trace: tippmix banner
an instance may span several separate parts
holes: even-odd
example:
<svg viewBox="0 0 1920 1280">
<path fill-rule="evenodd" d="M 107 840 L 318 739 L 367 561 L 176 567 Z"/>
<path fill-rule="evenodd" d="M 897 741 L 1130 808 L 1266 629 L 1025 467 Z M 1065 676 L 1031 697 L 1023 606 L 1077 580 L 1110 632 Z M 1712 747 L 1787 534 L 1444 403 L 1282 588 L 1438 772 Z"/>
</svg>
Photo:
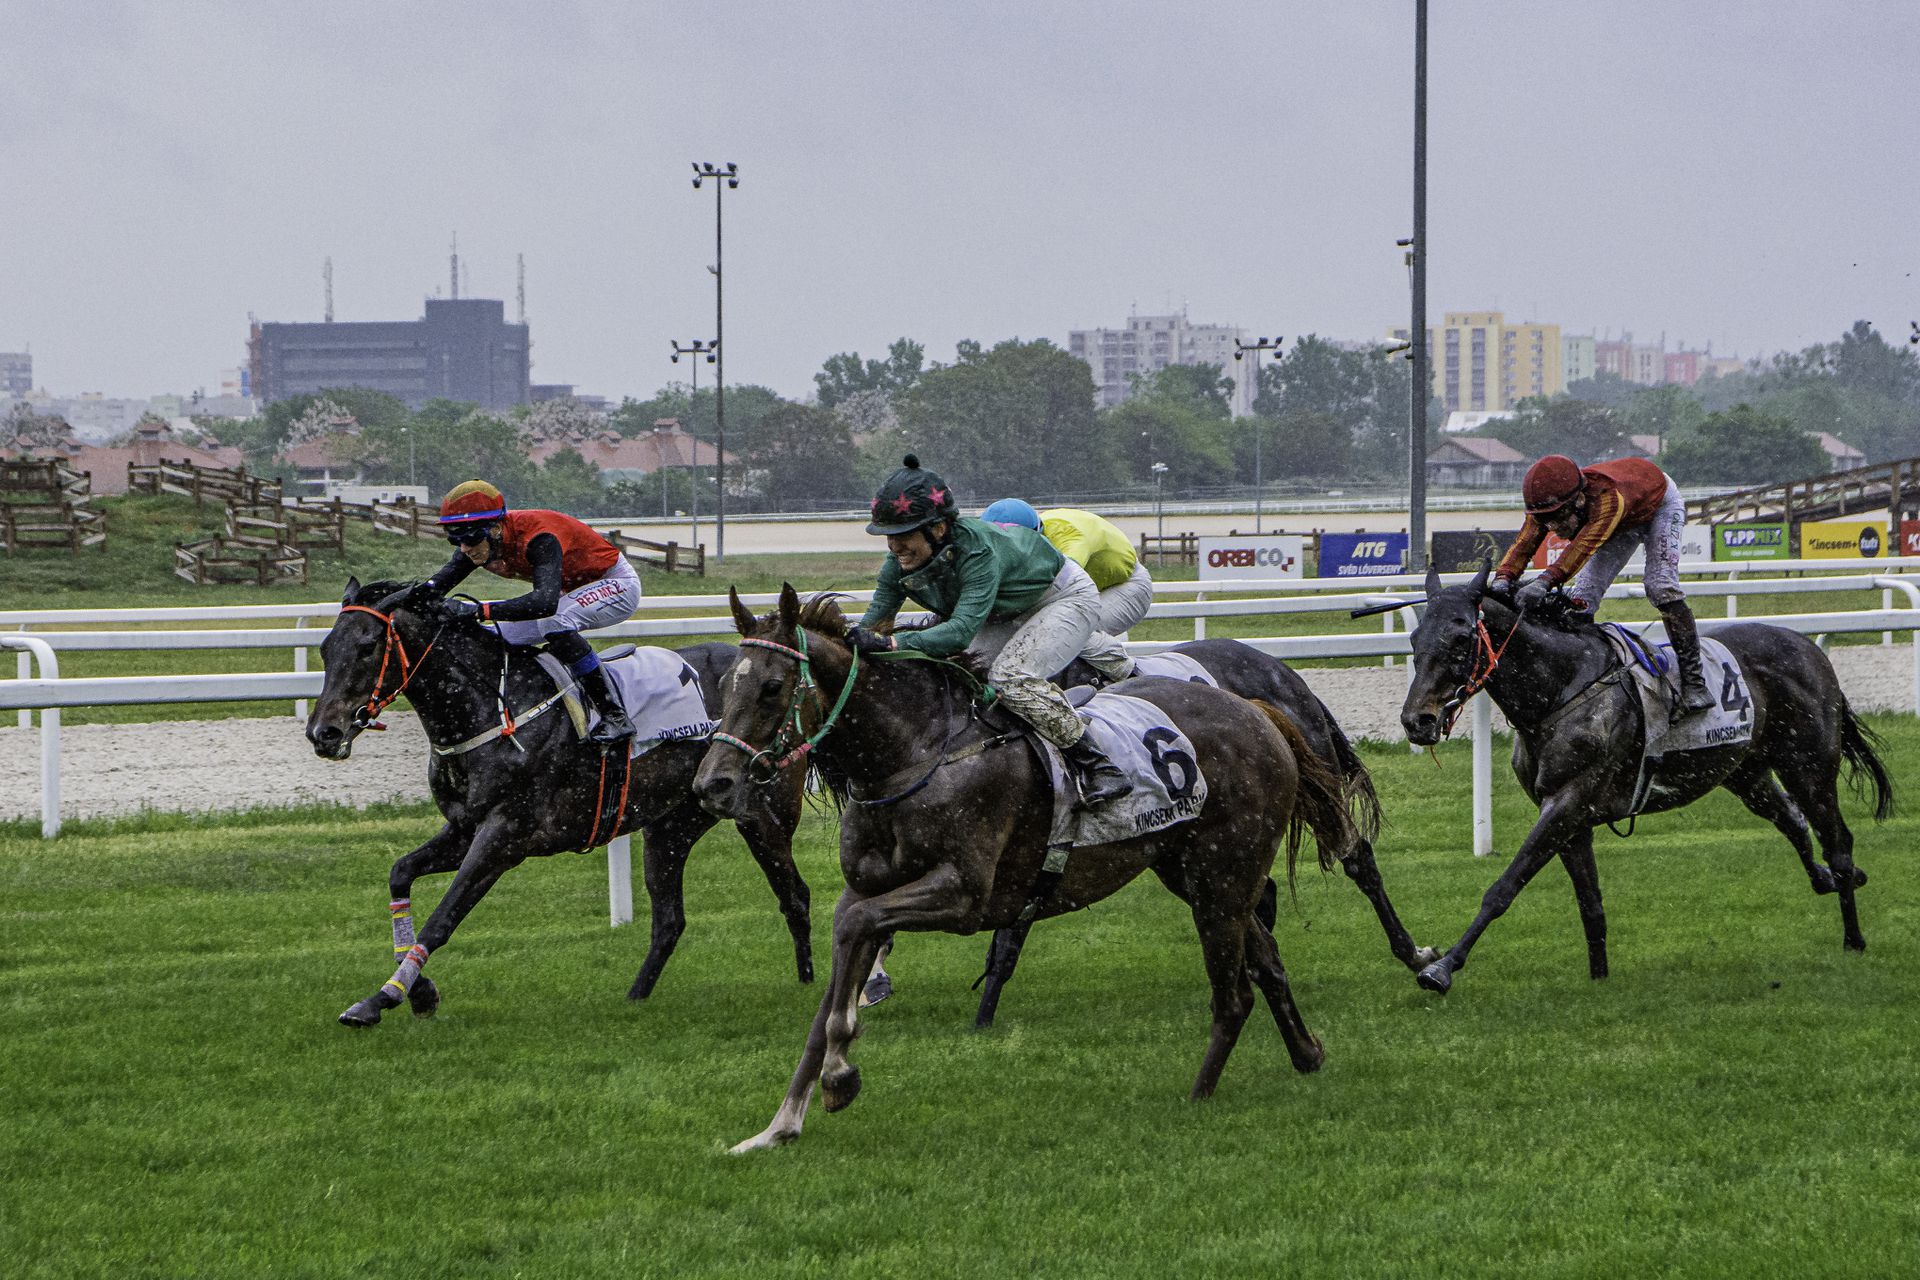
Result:
<svg viewBox="0 0 1920 1280">
<path fill-rule="evenodd" d="M 1777 522 L 1730 522 L 1713 526 L 1713 559 L 1717 561 L 1769 560 L 1792 558 L 1786 524 Z"/>
</svg>

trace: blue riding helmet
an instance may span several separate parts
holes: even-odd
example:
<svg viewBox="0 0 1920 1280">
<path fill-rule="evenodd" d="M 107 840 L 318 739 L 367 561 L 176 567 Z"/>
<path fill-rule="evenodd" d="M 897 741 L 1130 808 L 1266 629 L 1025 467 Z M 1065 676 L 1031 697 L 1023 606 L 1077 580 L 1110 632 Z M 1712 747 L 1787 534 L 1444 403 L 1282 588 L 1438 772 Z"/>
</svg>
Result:
<svg viewBox="0 0 1920 1280">
<path fill-rule="evenodd" d="M 981 519 L 986 522 L 1026 527 L 1038 531 L 1042 526 L 1040 516 L 1032 505 L 1020 499 L 1007 498 L 995 501 L 982 512 Z"/>
</svg>

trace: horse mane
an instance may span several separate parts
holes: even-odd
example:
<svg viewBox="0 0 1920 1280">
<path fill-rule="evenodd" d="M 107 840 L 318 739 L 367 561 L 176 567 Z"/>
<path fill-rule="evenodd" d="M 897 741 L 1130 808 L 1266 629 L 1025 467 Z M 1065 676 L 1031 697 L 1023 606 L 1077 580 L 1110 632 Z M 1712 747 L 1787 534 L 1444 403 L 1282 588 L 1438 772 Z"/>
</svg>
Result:
<svg viewBox="0 0 1920 1280">
<path fill-rule="evenodd" d="M 399 591 L 420 585 L 418 581 L 394 580 L 384 580 L 375 582 L 360 584 L 349 603 L 365 606 L 374 604 Z"/>
</svg>

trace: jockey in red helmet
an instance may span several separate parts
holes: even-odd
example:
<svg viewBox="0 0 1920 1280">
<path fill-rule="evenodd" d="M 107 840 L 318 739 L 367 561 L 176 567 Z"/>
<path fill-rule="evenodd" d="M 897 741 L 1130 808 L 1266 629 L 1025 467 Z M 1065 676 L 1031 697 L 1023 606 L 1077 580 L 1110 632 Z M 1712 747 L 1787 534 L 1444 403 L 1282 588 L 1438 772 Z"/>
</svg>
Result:
<svg viewBox="0 0 1920 1280">
<path fill-rule="evenodd" d="M 591 528 L 571 516 L 548 510 L 509 511 L 502 493 L 487 481 L 471 480 L 455 486 L 442 500 L 439 521 L 455 551 L 449 562 L 425 583 L 425 592 L 449 619 L 476 618 L 491 625 L 508 644 L 543 644 L 569 668 L 601 718 L 589 738 L 605 746 L 631 739 L 635 732 L 610 684 L 596 652 L 579 631 L 615 625 L 633 616 L 642 594 L 640 579 L 624 555 Z M 445 594 L 481 566 L 499 576 L 533 583 L 532 591 L 509 600 L 484 602 L 445 598 Z"/>
<path fill-rule="evenodd" d="M 1000 702 L 1058 748 L 1073 771 L 1083 806 L 1105 803 L 1131 792 L 1131 782 L 1088 736 L 1085 725 L 1051 677 L 1091 645 L 1099 620 L 1099 592 L 1083 568 L 1057 551 L 1038 530 L 961 517 L 951 489 L 910 454 L 876 494 L 867 533 L 887 538 L 888 549 L 870 606 L 847 639 L 862 651 L 909 649 L 940 657 L 971 648 L 994 651 L 988 676 L 1000 693 Z M 935 626 L 888 636 L 872 628 L 889 623 L 908 597 L 943 617 Z"/>
<path fill-rule="evenodd" d="M 1655 463 L 1641 458 L 1620 459 L 1582 468 L 1564 455 L 1547 455 L 1531 466 L 1522 485 L 1527 516 L 1521 533 L 1495 571 L 1490 590 L 1508 596 L 1549 530 L 1571 540 L 1558 560 L 1517 592 L 1518 604 L 1536 604 L 1552 587 L 1572 581 L 1568 591 L 1578 609 L 1592 612 L 1635 549 L 1645 548 L 1644 581 L 1648 598 L 1660 612 L 1679 667 L 1682 699 L 1672 710 L 1673 720 L 1714 705 L 1703 678 L 1696 623 L 1679 585 L 1678 566 L 1685 507 L 1676 486 Z"/>
</svg>

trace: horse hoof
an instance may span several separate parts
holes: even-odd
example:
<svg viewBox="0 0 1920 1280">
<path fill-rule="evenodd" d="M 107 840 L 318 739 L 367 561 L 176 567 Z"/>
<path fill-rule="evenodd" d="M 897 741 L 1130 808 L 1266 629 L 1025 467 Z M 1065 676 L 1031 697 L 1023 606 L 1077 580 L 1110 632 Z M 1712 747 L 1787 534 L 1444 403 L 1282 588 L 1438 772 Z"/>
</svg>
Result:
<svg viewBox="0 0 1920 1280">
<path fill-rule="evenodd" d="M 830 1113 L 839 1111 L 851 1104 L 858 1096 L 861 1086 L 860 1072 L 857 1066 L 849 1064 L 825 1073 L 821 1076 L 821 1092 L 824 1109 Z"/>
<path fill-rule="evenodd" d="M 810 957 L 800 959 L 797 965 L 797 973 L 799 982 L 803 984 L 810 984 L 814 982 L 815 978 L 813 965 Z"/>
<path fill-rule="evenodd" d="M 1316 1036 L 1311 1036 L 1308 1051 L 1295 1058 L 1294 1065 L 1298 1073 L 1305 1074 L 1317 1071 L 1324 1065 L 1326 1055 L 1322 1041 Z"/>
<path fill-rule="evenodd" d="M 368 999 L 356 1003 L 340 1014 L 338 1020 L 341 1025 L 356 1028 L 366 1028 L 376 1025 L 381 1020 L 382 1012 L 381 1008 L 374 1000 Z"/>
<path fill-rule="evenodd" d="M 761 1133 L 739 1143 L 729 1149 L 729 1154 L 737 1156 L 760 1150 L 767 1150 L 790 1143 L 798 1136 L 798 1132 L 770 1128 Z"/>
<path fill-rule="evenodd" d="M 1846 938 L 1844 949 L 1848 951 L 1864 953 L 1867 947 L 1864 937 Z"/>
<path fill-rule="evenodd" d="M 1410 968 L 1416 968 L 1427 965 L 1439 960 L 1444 953 L 1438 949 L 1428 946 L 1423 946 L 1416 949 Z"/>
<path fill-rule="evenodd" d="M 1868 882 L 1867 873 L 1857 867 L 1853 869 L 1853 882 L 1856 887 L 1864 887 Z"/>
<path fill-rule="evenodd" d="M 1441 963 L 1435 962 L 1429 964 L 1420 970 L 1416 978 L 1418 985 L 1424 989 L 1439 994 L 1446 994 L 1450 989 L 1452 978 L 1451 972 Z"/>
<path fill-rule="evenodd" d="M 869 1008 L 889 998 L 894 993 L 890 977 L 883 972 L 870 978 L 863 988 L 859 1003 L 860 1008 Z"/>
<path fill-rule="evenodd" d="M 408 991 L 408 999 L 413 1016 L 421 1019 L 433 1017 L 440 1003 L 440 995 L 436 985 L 422 974 L 415 981 Z"/>
</svg>

